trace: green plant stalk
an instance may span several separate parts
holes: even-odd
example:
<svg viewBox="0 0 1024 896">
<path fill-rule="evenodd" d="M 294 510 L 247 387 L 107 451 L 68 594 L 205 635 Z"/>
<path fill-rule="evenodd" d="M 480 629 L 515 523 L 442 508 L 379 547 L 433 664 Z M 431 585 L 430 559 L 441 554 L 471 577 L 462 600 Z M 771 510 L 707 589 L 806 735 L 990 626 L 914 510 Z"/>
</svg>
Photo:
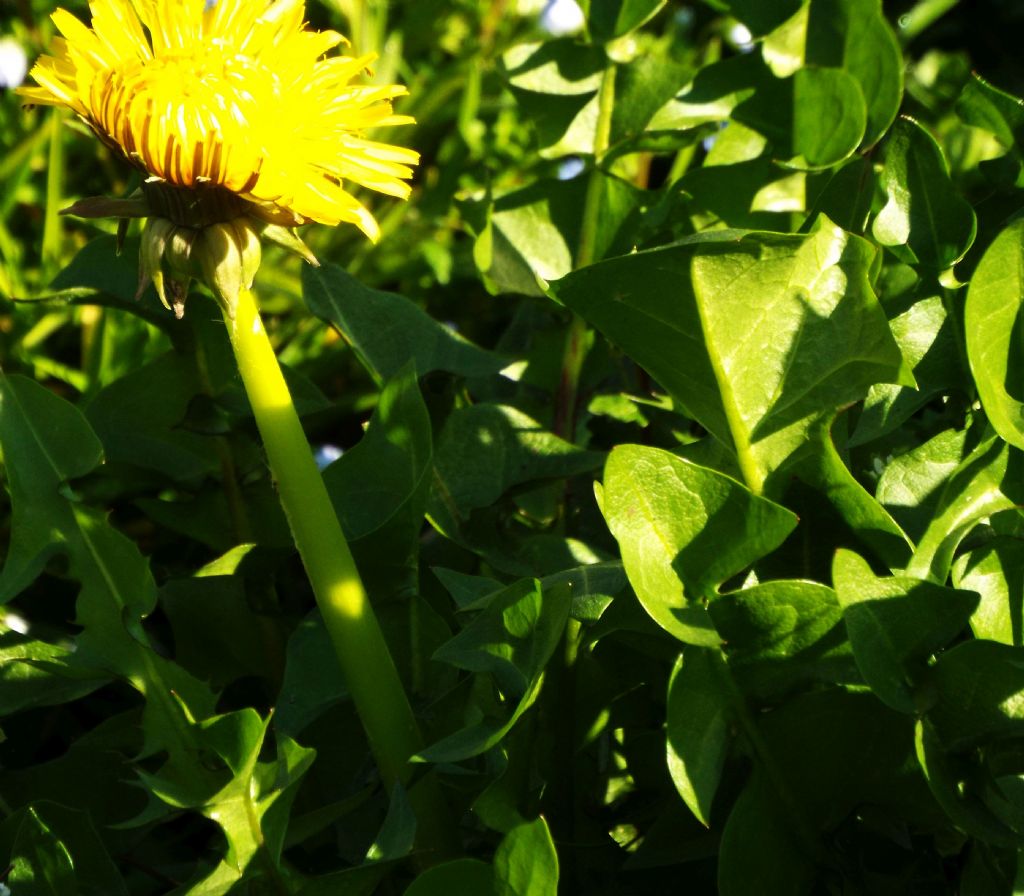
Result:
<svg viewBox="0 0 1024 896">
<path fill-rule="evenodd" d="M 409 759 L 422 747 L 420 732 L 399 676 L 322 479 L 251 292 L 242 289 L 233 319 L 225 316 L 229 336 L 287 519 L 385 786 L 391 792 L 396 783 L 408 784 L 410 777 Z M 410 791 L 410 799 L 417 812 L 420 845 L 438 856 L 448 853 L 454 833 L 436 780 L 429 774 Z"/>
<path fill-rule="evenodd" d="M 48 270 L 56 270 L 60 260 L 61 223 L 59 213 L 62 202 L 64 176 L 63 127 L 62 129 L 63 114 L 61 110 L 55 109 L 51 116 L 51 138 L 48 156 L 46 188 L 46 201 L 41 253 L 44 268 Z"/>
<path fill-rule="evenodd" d="M 570 617 L 567 622 L 560 649 L 560 658 L 553 661 L 549 695 L 545 700 L 552 723 L 557 727 L 555 735 L 556 751 L 550 794 L 553 828 L 557 837 L 567 842 L 575 840 L 575 745 L 576 661 L 581 635 L 581 623 Z M 585 267 L 594 262 L 604 183 L 599 165 L 609 146 L 615 91 L 616 65 L 609 61 L 604 71 L 599 91 L 598 110 L 594 144 L 594 167 L 589 175 L 574 269 Z M 567 441 L 575 441 L 576 411 L 582 367 L 592 340 L 588 325 L 580 315 L 574 313 L 567 333 L 555 403 L 553 431 Z M 566 886 L 573 887 L 575 880 L 575 863 L 567 857 L 563 868 Z"/>
<path fill-rule="evenodd" d="M 589 176 L 574 267 L 575 271 L 593 263 L 596 257 L 596 245 L 603 189 L 603 177 L 599 165 L 609 146 L 611 127 L 611 118 L 614 105 L 616 66 L 610 62 L 604 71 L 599 91 L 598 111 L 594 143 L 594 167 Z M 580 376 L 589 344 L 587 323 L 579 315 L 574 313 L 567 333 L 555 405 L 554 432 L 568 441 L 573 441 Z"/>
</svg>

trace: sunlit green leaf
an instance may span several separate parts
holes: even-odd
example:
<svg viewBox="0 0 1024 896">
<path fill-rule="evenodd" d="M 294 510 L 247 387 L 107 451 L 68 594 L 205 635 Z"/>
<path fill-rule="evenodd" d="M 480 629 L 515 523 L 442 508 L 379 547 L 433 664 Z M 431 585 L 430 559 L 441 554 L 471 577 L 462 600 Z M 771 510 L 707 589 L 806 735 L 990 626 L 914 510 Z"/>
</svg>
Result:
<svg viewBox="0 0 1024 896">
<path fill-rule="evenodd" d="M 506 364 L 502 359 L 477 347 L 434 320 L 415 304 L 401 296 L 368 288 L 338 266 L 326 265 L 319 268 L 303 267 L 303 294 L 312 311 L 338 329 L 370 373 L 381 381 L 392 378 L 412 358 L 418 376 L 434 370 L 445 370 L 465 376 L 481 375 L 495 372 Z"/>
<path fill-rule="evenodd" d="M 839 551 L 833 562 L 834 584 L 858 667 L 875 694 L 894 710 L 913 714 L 921 709 L 920 683 L 929 657 L 953 639 L 964 627 L 979 601 L 975 593 L 944 588 L 929 582 L 903 577 L 876 577 L 863 559 L 849 551 Z"/>
<path fill-rule="evenodd" d="M 74 896 L 79 893 L 72 858 L 63 842 L 56 836 L 35 810 L 30 808 L 25 812 L 11 852 L 6 880 L 15 890 L 33 896 Z"/>
<path fill-rule="evenodd" d="M 986 438 L 950 474 L 941 492 L 930 523 L 919 541 L 912 560 L 906 569 L 909 574 L 939 582 L 945 581 L 957 547 L 970 530 L 982 520 L 1001 510 L 1008 510 L 1024 502 L 1024 458 L 992 434 Z"/>
<path fill-rule="evenodd" d="M 689 646 L 677 661 L 670 678 L 666 710 L 667 758 L 669 771 L 680 795 L 697 818 L 706 826 L 710 825 L 711 805 L 718 787 L 729 745 L 733 694 L 724 683 L 727 673 L 720 657 L 712 650 Z"/>
<path fill-rule="evenodd" d="M 803 445 L 811 427 L 845 401 L 860 399 L 870 385 L 882 381 L 911 382 L 887 323 L 867 280 L 875 250 L 825 221 L 809 237 L 716 232 L 661 249 L 607 261 L 572 274 L 554 286 L 558 296 L 642 364 L 691 415 L 736 452 L 748 483 L 757 489 Z"/>
<path fill-rule="evenodd" d="M 560 866 L 547 824 L 542 817 L 534 821 L 515 828 L 506 835 L 496 850 L 494 861 L 495 896 L 557 896 Z"/>
<path fill-rule="evenodd" d="M 1024 307 L 1024 218 L 1004 229 L 986 251 L 973 276 L 967 295 L 964 317 L 968 357 L 980 398 L 990 421 L 1001 437 L 1019 449 L 1024 449 L 1024 349 L 1021 342 L 1021 314 Z"/>
<path fill-rule="evenodd" d="M 971 627 L 977 637 L 1019 647 L 1024 643 L 1024 552 L 1024 541 L 1005 536 L 995 538 L 982 546 L 961 555 L 954 564 L 952 572 L 956 587 L 977 591 L 981 598 L 979 606 L 971 618 Z"/>
<path fill-rule="evenodd" d="M 975 213 L 950 180 L 947 164 L 933 136 L 913 119 L 903 117 L 893 126 L 887 143 L 882 182 L 888 202 L 875 219 L 872 232 L 881 245 L 907 248 L 912 261 L 932 270 L 945 270 L 961 259 L 973 243 L 976 231 Z"/>
<path fill-rule="evenodd" d="M 712 646 L 720 642 L 703 603 L 716 595 L 719 585 L 780 544 L 796 524 L 796 517 L 784 508 L 755 495 L 731 478 L 688 462 L 662 450 L 637 446 L 618 446 L 606 464 L 601 506 L 611 531 L 619 543 L 626 571 L 642 606 L 661 627 L 684 642 Z"/>
<path fill-rule="evenodd" d="M 435 659 L 475 673 L 487 673 L 501 692 L 504 704 L 497 714 L 485 715 L 477 711 L 477 721 L 420 751 L 418 759 L 435 762 L 456 762 L 479 754 L 497 744 L 538 697 L 544 678 L 544 669 L 560 640 L 569 614 L 571 595 L 569 587 L 561 585 L 542 591 L 539 582 L 526 580 L 511 586 L 494 595 L 483 610 L 453 638 L 434 653 Z"/>
<path fill-rule="evenodd" d="M 493 892 L 493 871 L 490 865 L 477 859 L 463 858 L 440 864 L 419 875 L 405 891 L 404 896 L 447 896 L 454 892 L 469 892 L 486 896 Z"/>
<path fill-rule="evenodd" d="M 68 498 L 66 480 L 87 473 L 99 460 L 99 443 L 83 417 L 75 408 L 28 379 L 0 376 L 0 439 L 15 512 L 16 532 L 0 580 L 0 596 L 8 599 L 26 587 L 55 553 L 67 553 L 72 575 L 83 584 L 77 603 L 77 623 L 85 629 L 78 639 L 78 656 L 88 667 L 101 668 L 124 679 L 147 697 L 145 724 L 148 751 L 167 749 L 175 762 L 188 766 L 194 763 L 181 701 L 200 717 L 212 709 L 213 696 L 203 684 L 154 651 L 139 623 L 156 605 L 156 589 L 148 565 L 134 544 L 108 525 L 103 515 Z"/>
</svg>

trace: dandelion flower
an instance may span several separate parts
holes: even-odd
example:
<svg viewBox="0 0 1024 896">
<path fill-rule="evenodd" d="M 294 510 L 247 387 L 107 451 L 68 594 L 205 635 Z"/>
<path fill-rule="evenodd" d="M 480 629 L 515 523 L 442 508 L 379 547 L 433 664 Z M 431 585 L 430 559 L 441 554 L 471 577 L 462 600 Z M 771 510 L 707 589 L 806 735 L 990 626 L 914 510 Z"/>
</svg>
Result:
<svg viewBox="0 0 1024 896">
<path fill-rule="evenodd" d="M 375 241 L 380 232 L 373 216 L 345 187 L 351 183 L 404 199 L 409 194 L 408 180 L 419 157 L 414 151 L 367 139 L 366 130 L 412 122 L 409 117 L 393 114 L 391 101 L 407 92 L 399 85 L 366 85 L 357 81 L 375 57 L 330 54 L 346 40 L 335 31 L 310 31 L 304 26 L 304 0 L 90 0 L 91 28 L 61 8 L 52 17 L 63 37 L 54 40 L 53 56 L 42 56 L 30 72 L 38 86 L 20 90 L 31 103 L 65 106 L 77 113 L 102 140 L 148 174 L 144 192 L 151 206 L 178 224 L 201 226 L 247 214 L 286 227 L 313 221 L 332 225 L 349 221 Z M 201 206 L 209 220 L 187 220 L 187 209 Z"/>
</svg>

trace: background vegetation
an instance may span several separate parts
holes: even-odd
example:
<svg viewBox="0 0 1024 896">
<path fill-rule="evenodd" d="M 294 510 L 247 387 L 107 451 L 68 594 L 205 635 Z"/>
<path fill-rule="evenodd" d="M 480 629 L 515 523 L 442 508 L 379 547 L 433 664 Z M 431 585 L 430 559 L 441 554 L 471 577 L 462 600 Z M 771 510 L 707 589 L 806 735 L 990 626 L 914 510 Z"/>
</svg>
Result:
<svg viewBox="0 0 1024 896">
<path fill-rule="evenodd" d="M 0 869 L 12 894 L 554 894 L 1010 894 L 1022 886 L 1017 854 L 1024 843 L 1024 468 L 1024 231 L 1022 7 L 1011 0 L 804 0 L 590 0 L 581 16 L 567 0 L 327 0 L 308 4 L 310 23 L 346 32 L 359 50 L 380 52 L 375 77 L 409 85 L 403 142 L 424 154 L 410 203 L 368 197 L 385 230 L 376 248 L 352 228 L 304 230 L 322 268 L 268 250 L 256 287 L 341 520 L 373 596 L 429 745 L 416 760 L 437 769 L 451 809 L 452 856 L 428 870 L 405 793 L 382 789 L 281 514 L 215 303 L 197 288 L 180 323 L 149 293 L 135 303 L 137 232 L 117 256 L 112 225 L 58 217 L 74 198 L 129 193 L 138 178 L 72 118 L 46 109 L 25 113 L 10 89 L 0 94 L 0 434 L 7 499 L 0 506 L 0 798 Z M 13 86 L 17 45 L 31 60 L 50 42 L 49 0 L 21 0 L 0 9 L 4 83 Z"/>
</svg>

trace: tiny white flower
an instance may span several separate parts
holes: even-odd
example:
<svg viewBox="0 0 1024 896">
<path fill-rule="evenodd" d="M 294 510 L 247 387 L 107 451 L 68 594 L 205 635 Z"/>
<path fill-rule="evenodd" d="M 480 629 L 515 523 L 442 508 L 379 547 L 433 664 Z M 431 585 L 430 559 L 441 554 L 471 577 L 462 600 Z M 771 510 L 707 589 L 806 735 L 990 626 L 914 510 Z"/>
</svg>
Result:
<svg viewBox="0 0 1024 896">
<path fill-rule="evenodd" d="M 736 23 L 729 31 L 728 37 L 735 47 L 742 52 L 746 52 L 752 49 L 753 45 L 753 36 L 748 27 L 741 23 Z"/>
<path fill-rule="evenodd" d="M 583 11 L 575 0 L 548 0 L 540 18 L 541 27 L 550 34 L 556 37 L 568 35 L 578 32 L 583 28 L 585 21 Z"/>
<path fill-rule="evenodd" d="M 22 84 L 28 69 L 28 61 L 24 49 L 12 38 L 0 38 L 0 88 L 16 88 Z M 4 896 L 1 891 L 0 896 Z"/>
<path fill-rule="evenodd" d="M 0 620 L 0 624 L 4 625 L 8 629 L 23 635 L 28 633 L 29 629 L 29 624 L 27 620 L 19 614 L 9 610 L 7 610 Z M 3 891 L 0 891 L 0 896 L 4 896 Z"/>
<path fill-rule="evenodd" d="M 322 444 L 315 449 L 314 458 L 316 463 L 320 471 L 324 469 L 343 455 L 343 449 L 337 445 L 329 444 Z"/>
<path fill-rule="evenodd" d="M 578 157 L 573 156 L 565 159 L 560 162 L 557 174 L 558 180 L 572 180 L 584 171 L 585 165 L 582 159 Z"/>
</svg>

